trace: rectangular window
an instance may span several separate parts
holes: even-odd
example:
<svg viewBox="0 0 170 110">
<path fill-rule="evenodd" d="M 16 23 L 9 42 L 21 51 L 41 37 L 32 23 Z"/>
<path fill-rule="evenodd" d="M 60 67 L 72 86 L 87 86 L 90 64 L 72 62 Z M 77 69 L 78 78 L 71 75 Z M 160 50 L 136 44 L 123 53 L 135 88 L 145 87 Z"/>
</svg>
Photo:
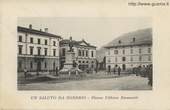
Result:
<svg viewBox="0 0 170 110">
<path fill-rule="evenodd" d="M 22 42 L 22 36 L 20 34 L 19 38 L 19 42 Z"/>
<path fill-rule="evenodd" d="M 53 49 L 53 56 L 56 56 L 56 49 Z"/>
<path fill-rule="evenodd" d="M 33 43 L 33 38 L 31 37 L 30 39 L 30 43 Z"/>
<path fill-rule="evenodd" d="M 19 52 L 19 54 L 22 54 L 22 46 L 20 45 L 18 46 Z"/>
<path fill-rule="evenodd" d="M 45 45 L 47 45 L 47 40 L 45 40 Z"/>
<path fill-rule="evenodd" d="M 114 54 L 118 54 L 118 50 L 114 50 Z"/>
<path fill-rule="evenodd" d="M 56 42 L 54 40 L 53 42 L 53 46 L 56 46 Z"/>
<path fill-rule="evenodd" d="M 39 55 L 41 55 L 41 48 L 39 47 L 37 48 L 38 54 Z"/>
<path fill-rule="evenodd" d="M 82 56 L 84 56 L 84 50 L 82 50 Z"/>
<path fill-rule="evenodd" d="M 44 48 L 44 55 L 47 56 L 47 48 Z"/>
<path fill-rule="evenodd" d="M 33 55 L 33 47 L 30 47 L 30 55 Z"/>
<path fill-rule="evenodd" d="M 91 57 L 94 57 L 94 54 L 92 50 L 91 53 Z"/>
<path fill-rule="evenodd" d="M 122 61 L 126 61 L 126 57 L 122 57 Z"/>
<path fill-rule="evenodd" d="M 41 44 L 41 40 L 39 38 L 38 40 L 38 44 Z"/>
<path fill-rule="evenodd" d="M 86 57 L 88 57 L 88 49 L 86 52 Z"/>
<path fill-rule="evenodd" d="M 148 53 L 151 53 L 151 48 L 148 48 Z"/>
</svg>

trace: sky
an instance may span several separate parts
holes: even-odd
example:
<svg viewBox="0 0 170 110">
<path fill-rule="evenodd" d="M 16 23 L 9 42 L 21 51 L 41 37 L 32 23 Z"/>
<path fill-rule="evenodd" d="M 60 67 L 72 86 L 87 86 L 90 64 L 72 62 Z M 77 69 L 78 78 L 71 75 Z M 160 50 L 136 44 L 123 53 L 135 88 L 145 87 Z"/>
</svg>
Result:
<svg viewBox="0 0 170 110">
<path fill-rule="evenodd" d="M 32 18 L 18 18 L 18 26 L 29 27 L 29 24 L 32 24 L 32 28 L 35 29 L 40 30 L 40 29 L 44 30 L 44 28 L 48 28 L 48 32 L 51 33 L 58 35 L 59 35 L 64 39 L 69 39 L 69 38 L 71 35 L 74 40 L 81 40 L 83 39 L 89 43 L 96 46 L 99 48 L 104 45 L 108 43 L 114 39 L 125 33 L 126 33 L 140 29 L 149 28 L 153 27 L 152 26 L 152 20 L 153 19 L 145 17 L 147 18 L 142 17 L 138 18 L 125 18 L 127 17 L 121 18 L 49 18 L 43 17 L 41 18 L 36 17 Z"/>
</svg>

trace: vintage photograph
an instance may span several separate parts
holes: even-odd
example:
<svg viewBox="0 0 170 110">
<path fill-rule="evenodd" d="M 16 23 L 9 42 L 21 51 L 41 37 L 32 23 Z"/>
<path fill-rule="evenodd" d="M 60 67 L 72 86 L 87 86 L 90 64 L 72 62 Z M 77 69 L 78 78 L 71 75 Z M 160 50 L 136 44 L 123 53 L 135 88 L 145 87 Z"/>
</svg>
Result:
<svg viewBox="0 0 170 110">
<path fill-rule="evenodd" d="M 153 82 L 152 53 L 152 19 L 147 17 L 127 18 L 129 17 L 115 18 L 49 18 L 31 17 L 26 18 L 18 18 L 18 23 L 16 28 L 17 34 L 17 46 L 18 50 L 17 55 L 17 86 L 18 90 L 152 90 Z"/>
</svg>

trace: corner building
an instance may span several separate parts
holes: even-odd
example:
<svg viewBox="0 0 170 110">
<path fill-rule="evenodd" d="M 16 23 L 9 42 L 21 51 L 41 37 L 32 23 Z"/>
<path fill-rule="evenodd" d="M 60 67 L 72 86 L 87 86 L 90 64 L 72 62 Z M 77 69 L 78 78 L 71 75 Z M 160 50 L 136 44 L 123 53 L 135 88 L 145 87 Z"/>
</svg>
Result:
<svg viewBox="0 0 170 110">
<path fill-rule="evenodd" d="M 122 68 L 121 69 L 125 71 L 134 67 L 142 66 L 146 66 L 152 64 L 152 30 L 151 28 L 147 28 L 147 29 L 138 30 L 136 31 L 124 34 L 121 36 L 112 41 L 110 44 L 105 47 L 107 49 L 105 53 L 106 55 L 106 69 L 108 70 L 112 70 L 113 68 L 118 66 Z"/>
<path fill-rule="evenodd" d="M 17 28 L 18 34 L 17 32 L 18 42 L 18 72 L 22 72 L 25 67 L 28 71 L 33 72 L 40 71 L 38 72 L 45 71 L 51 71 L 55 70 L 56 67 L 59 67 L 59 42 L 61 39 L 61 37 L 50 33 L 48 33 L 48 28 L 44 28 L 46 29 L 43 31 L 40 29 L 41 30 L 36 30 L 32 28 L 32 25 L 29 25 L 29 28 L 18 26 Z"/>
</svg>

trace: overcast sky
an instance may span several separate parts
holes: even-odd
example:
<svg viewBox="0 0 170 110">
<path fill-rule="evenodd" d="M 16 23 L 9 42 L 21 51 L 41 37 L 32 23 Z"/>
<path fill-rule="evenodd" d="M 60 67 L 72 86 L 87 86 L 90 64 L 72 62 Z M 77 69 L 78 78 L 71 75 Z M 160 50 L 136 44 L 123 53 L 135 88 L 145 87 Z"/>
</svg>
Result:
<svg viewBox="0 0 170 110">
<path fill-rule="evenodd" d="M 48 28 L 50 34 L 51 33 L 59 35 L 65 39 L 67 39 L 71 36 L 72 36 L 74 40 L 80 40 L 84 39 L 85 40 L 89 43 L 98 47 L 99 48 L 104 45 L 111 41 L 120 35 L 127 32 L 134 31 L 140 29 L 148 28 L 152 27 L 152 20 L 149 18 L 19 18 L 18 21 L 18 25 L 21 26 L 28 27 L 29 23 L 30 25 L 31 23 L 33 28 L 38 30 L 41 29 Z"/>
</svg>

